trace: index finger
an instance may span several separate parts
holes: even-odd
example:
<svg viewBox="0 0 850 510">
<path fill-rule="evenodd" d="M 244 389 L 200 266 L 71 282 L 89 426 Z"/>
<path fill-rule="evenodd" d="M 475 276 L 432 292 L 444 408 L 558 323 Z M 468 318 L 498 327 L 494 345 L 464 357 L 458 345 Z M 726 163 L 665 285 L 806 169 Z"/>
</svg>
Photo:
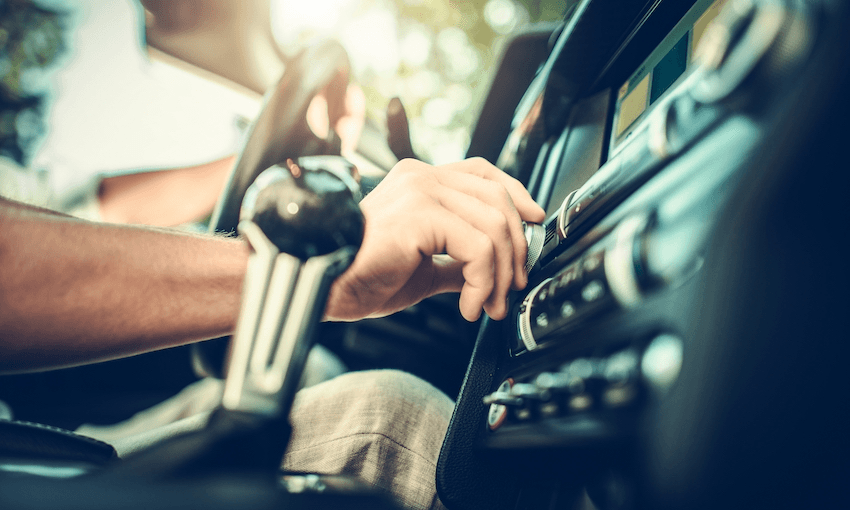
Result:
<svg viewBox="0 0 850 510">
<path fill-rule="evenodd" d="M 542 223 L 545 219 L 545 212 L 533 199 L 521 182 L 493 165 L 485 159 L 480 157 L 475 157 L 451 164 L 451 169 L 471 174 L 500 183 L 508 191 L 521 218 L 526 221 L 534 223 Z"/>
</svg>

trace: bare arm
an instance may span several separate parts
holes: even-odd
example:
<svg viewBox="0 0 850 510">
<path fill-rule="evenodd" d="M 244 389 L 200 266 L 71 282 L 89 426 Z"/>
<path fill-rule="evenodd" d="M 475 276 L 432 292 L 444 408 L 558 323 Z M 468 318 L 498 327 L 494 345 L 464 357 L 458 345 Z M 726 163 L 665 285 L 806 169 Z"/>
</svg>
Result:
<svg viewBox="0 0 850 510">
<path fill-rule="evenodd" d="M 178 225 L 201 219 L 210 214 L 235 162 L 235 155 L 196 166 L 108 177 L 101 181 L 98 199 L 101 218 L 108 222 L 166 226 Z"/>
<path fill-rule="evenodd" d="M 186 234 L 157 228 L 91 223 L 0 199 L 0 371 L 24 371 L 75 365 L 136 354 L 227 334 L 235 327 L 249 248 L 242 241 Z M 527 251 L 520 221 L 542 222 L 545 212 L 535 204 L 522 185 L 480 158 L 438 167 L 411 160 L 401 162 L 360 205 L 367 222 L 363 244 L 352 266 L 333 284 L 326 312 L 329 319 L 350 320 L 392 313 L 440 292 L 460 291 L 460 309 L 465 318 L 475 321 L 484 310 L 494 319 L 505 318 L 508 290 L 524 288 L 528 280 L 523 268 Z"/>
<path fill-rule="evenodd" d="M 74 365 L 126 356 L 226 334 L 234 328 L 247 258 L 247 247 L 239 241 L 186 234 L 166 230 L 90 223 L 0 199 L 0 371 L 21 371 Z"/>
</svg>

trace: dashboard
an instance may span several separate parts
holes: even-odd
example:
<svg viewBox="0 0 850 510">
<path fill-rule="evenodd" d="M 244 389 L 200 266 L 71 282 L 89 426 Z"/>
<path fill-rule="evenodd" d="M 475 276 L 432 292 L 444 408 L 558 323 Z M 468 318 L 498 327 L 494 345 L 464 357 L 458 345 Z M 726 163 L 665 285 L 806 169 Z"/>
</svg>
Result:
<svg viewBox="0 0 850 510">
<path fill-rule="evenodd" d="M 829 136 L 809 140 L 806 122 L 824 122 L 824 113 L 847 101 L 835 90 L 820 96 L 827 110 L 799 106 L 794 98 L 814 97 L 817 85 L 830 81 L 832 63 L 816 59 L 829 46 L 827 14 L 839 4 L 827 2 L 705 0 L 619 3 L 582 1 L 550 39 L 549 52 L 516 105 L 500 149 L 474 147 L 525 184 L 548 214 L 543 225 L 525 225 L 529 251 L 529 286 L 513 296 L 508 320 L 483 323 L 438 464 L 438 489 L 448 508 L 577 508 L 584 501 L 602 508 L 694 508 L 743 505 L 746 500 L 792 506 L 795 499 L 776 486 L 778 479 L 794 483 L 788 463 L 812 466 L 813 460 L 788 455 L 771 467 L 776 450 L 760 443 L 778 437 L 793 450 L 799 437 L 782 428 L 797 423 L 782 412 L 784 380 L 762 361 L 783 356 L 783 367 L 800 354 L 786 317 L 798 317 L 808 339 L 817 328 L 843 336 L 833 318 L 813 327 L 811 317 L 787 310 L 804 295 L 822 309 L 832 307 L 811 295 L 824 295 L 808 279 L 792 284 L 784 265 L 807 263 L 795 254 L 820 243 L 783 239 L 771 252 L 764 249 L 769 229 L 758 214 L 743 213 L 766 196 L 777 197 L 782 175 L 801 175 L 827 166 L 816 163 L 836 156 L 826 140 L 847 138 L 845 124 L 830 124 Z M 839 226 L 843 212 L 790 222 L 809 232 L 804 238 Z M 735 274 L 729 271 L 757 245 L 763 251 Z M 825 361 L 807 355 L 796 359 L 801 370 L 807 361 L 818 367 Z M 790 215 L 799 198 L 782 197 Z M 835 446 L 825 441 L 810 452 Z M 820 281 L 818 269 L 807 275 Z"/>
<path fill-rule="evenodd" d="M 477 333 L 458 324 L 455 298 L 431 299 L 398 315 L 336 330 L 331 347 L 354 346 L 369 355 L 426 371 L 418 374 L 453 397 L 455 368 L 468 361 L 435 471 L 440 500 L 451 510 L 849 508 L 850 455 L 847 369 L 850 352 L 846 322 L 850 281 L 843 241 L 850 219 L 847 153 L 850 79 L 850 2 L 841 0 L 581 0 L 560 25 L 520 34 L 509 44 L 472 137 L 468 156 L 482 156 L 522 182 L 547 212 L 544 223 L 524 225 L 529 248 L 527 288 L 511 294 L 507 320 L 482 319 Z M 132 462 L 96 466 L 104 472 L 75 481 L 5 476 L 0 496 L 32 508 L 96 508 L 168 506 L 186 508 L 388 508 L 377 495 L 339 480 L 336 489 L 310 474 L 283 492 L 273 445 L 283 451 L 280 416 L 255 415 L 181 437 Z M 66 371 L 51 379 L 3 379 L 3 389 L 42 407 L 37 389 L 64 403 L 63 415 L 107 407 L 103 422 L 129 411 L 111 403 L 109 392 L 124 400 L 128 392 L 92 379 L 85 406 L 72 399 L 74 372 Z M 138 373 L 176 376 L 188 371 L 186 350 L 172 352 L 182 365 L 145 362 Z M 25 425 L 40 435 L 69 439 L 54 428 Z M 34 414 L 28 419 L 67 427 L 77 416 L 58 423 Z M 57 451 L 37 458 L 50 468 Z"/>
</svg>

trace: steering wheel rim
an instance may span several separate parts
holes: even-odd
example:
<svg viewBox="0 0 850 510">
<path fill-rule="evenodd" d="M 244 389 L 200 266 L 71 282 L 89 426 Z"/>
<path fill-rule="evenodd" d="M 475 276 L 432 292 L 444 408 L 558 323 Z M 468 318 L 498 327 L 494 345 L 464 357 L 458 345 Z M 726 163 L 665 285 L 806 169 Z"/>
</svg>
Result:
<svg viewBox="0 0 850 510">
<path fill-rule="evenodd" d="M 350 61 L 344 48 L 337 41 L 325 41 L 310 46 L 289 62 L 278 83 L 266 94 L 261 112 L 251 127 L 239 156 L 213 212 L 209 225 L 209 232 L 236 233 L 242 201 L 246 191 L 260 173 L 272 166 L 301 156 L 314 155 L 339 155 L 339 142 L 331 128 L 327 139 L 322 139 L 315 135 L 307 123 L 306 114 L 312 99 L 324 89 L 329 88 L 328 107 L 330 120 L 339 114 L 350 74 Z M 191 350 L 192 366 L 198 376 L 224 377 L 224 364 L 230 336 L 193 344 Z"/>
<path fill-rule="evenodd" d="M 311 100 L 325 88 L 340 89 L 343 95 L 348 82 L 350 71 L 350 62 L 346 51 L 338 42 L 329 40 L 310 46 L 289 62 L 278 83 L 266 94 L 261 112 L 251 127 L 236 163 L 213 212 L 209 226 L 210 232 L 235 232 L 242 200 L 246 191 L 260 173 L 271 166 L 284 162 L 288 158 L 311 155 L 339 155 L 339 147 L 332 128 L 328 139 L 321 139 L 314 134 L 307 123 L 306 116 Z M 333 115 L 336 104 L 333 100 L 342 98 L 328 97 L 329 113 Z"/>
</svg>

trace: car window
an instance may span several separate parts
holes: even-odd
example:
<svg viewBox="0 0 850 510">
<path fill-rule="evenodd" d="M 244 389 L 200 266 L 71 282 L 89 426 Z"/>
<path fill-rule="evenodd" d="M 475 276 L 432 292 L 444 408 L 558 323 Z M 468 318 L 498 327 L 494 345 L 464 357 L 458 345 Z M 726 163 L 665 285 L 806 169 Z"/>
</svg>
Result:
<svg viewBox="0 0 850 510">
<path fill-rule="evenodd" d="M 293 54 L 318 37 L 337 37 L 350 53 L 355 77 L 366 93 L 368 116 L 382 126 L 388 99 L 397 96 L 402 100 L 410 120 L 412 144 L 417 155 L 428 161 L 439 163 L 457 160 L 464 156 L 478 111 L 490 84 L 503 44 L 510 35 L 537 23 L 559 21 L 577 0 L 477 0 L 471 1 L 439 0 L 274 0 L 272 6 L 272 25 L 277 39 L 286 53 Z"/>
</svg>

